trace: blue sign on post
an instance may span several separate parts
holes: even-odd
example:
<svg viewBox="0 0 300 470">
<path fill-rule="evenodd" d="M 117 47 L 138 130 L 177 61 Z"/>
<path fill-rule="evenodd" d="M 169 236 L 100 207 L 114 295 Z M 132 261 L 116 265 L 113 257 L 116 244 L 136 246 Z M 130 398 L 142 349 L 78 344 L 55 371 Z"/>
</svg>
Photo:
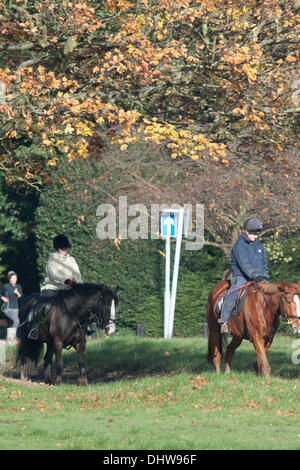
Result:
<svg viewBox="0 0 300 470">
<path fill-rule="evenodd" d="M 176 237 L 176 221 L 175 214 L 162 214 L 161 219 L 161 233 L 162 237 Z"/>
</svg>

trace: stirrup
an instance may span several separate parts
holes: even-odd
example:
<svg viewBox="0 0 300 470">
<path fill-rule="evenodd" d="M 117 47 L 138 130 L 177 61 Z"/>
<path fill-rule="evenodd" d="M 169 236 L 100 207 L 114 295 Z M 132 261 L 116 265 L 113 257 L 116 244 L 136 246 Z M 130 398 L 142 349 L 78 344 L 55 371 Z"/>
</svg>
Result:
<svg viewBox="0 0 300 470">
<path fill-rule="evenodd" d="M 28 339 L 30 339 L 37 340 L 38 338 L 38 333 L 37 328 L 32 328 L 29 333 L 28 335 Z"/>
</svg>

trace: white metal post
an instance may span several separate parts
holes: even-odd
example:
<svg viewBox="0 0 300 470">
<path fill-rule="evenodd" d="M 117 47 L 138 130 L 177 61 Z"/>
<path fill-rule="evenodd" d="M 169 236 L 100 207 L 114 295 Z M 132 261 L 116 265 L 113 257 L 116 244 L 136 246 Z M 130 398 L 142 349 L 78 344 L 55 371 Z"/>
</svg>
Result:
<svg viewBox="0 0 300 470">
<path fill-rule="evenodd" d="M 165 283 L 164 304 L 164 338 L 168 338 L 169 325 L 170 307 L 170 236 L 166 236 L 166 251 L 165 256 L 166 254 L 165 269 Z"/>
<path fill-rule="evenodd" d="M 173 273 L 172 287 L 170 307 L 170 312 L 169 325 L 168 336 L 170 339 L 173 335 L 174 316 L 175 310 L 176 297 L 178 277 L 181 247 L 183 227 L 183 220 L 184 210 L 182 207 L 179 211 L 177 231 L 176 242 L 175 255 Z"/>
<path fill-rule="evenodd" d="M 4 341 L 0 340 L 0 364 L 4 364 L 6 361 L 6 345 Z"/>
<path fill-rule="evenodd" d="M 111 320 L 113 320 L 113 322 L 109 325 L 108 330 L 108 334 L 114 335 L 116 331 L 115 318 L 115 302 L 116 301 L 112 300 L 111 307 Z"/>
</svg>

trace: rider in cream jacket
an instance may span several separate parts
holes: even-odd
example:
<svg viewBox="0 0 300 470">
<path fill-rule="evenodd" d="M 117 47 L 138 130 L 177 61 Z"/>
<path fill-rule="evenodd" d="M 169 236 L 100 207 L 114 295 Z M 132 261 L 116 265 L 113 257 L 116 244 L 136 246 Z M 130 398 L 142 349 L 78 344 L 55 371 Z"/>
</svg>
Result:
<svg viewBox="0 0 300 470">
<path fill-rule="evenodd" d="M 49 255 L 46 267 L 46 274 L 44 282 L 41 290 L 61 290 L 66 289 L 67 286 L 63 283 L 68 279 L 73 280 L 77 283 L 82 283 L 82 279 L 80 271 L 76 261 L 69 253 L 63 254 L 57 251 L 55 251 Z"/>
<path fill-rule="evenodd" d="M 53 240 L 53 247 L 55 251 L 49 255 L 46 267 L 46 274 L 42 288 L 36 303 L 32 310 L 32 327 L 28 335 L 28 339 L 38 339 L 38 325 L 46 303 L 56 296 L 59 291 L 68 288 L 64 281 L 74 281 L 77 283 L 82 283 L 82 279 L 79 268 L 75 260 L 75 258 L 69 255 L 68 250 L 72 246 L 66 236 L 62 234 L 63 235 L 57 235 Z"/>
</svg>

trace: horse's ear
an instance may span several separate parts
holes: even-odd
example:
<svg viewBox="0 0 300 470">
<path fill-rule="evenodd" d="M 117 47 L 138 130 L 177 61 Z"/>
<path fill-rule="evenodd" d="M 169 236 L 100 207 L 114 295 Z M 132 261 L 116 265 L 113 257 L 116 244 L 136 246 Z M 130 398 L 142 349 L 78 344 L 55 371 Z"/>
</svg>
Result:
<svg viewBox="0 0 300 470">
<path fill-rule="evenodd" d="M 118 286 L 116 286 L 114 290 L 114 291 L 116 295 L 120 287 Z"/>
<path fill-rule="evenodd" d="M 300 287 L 300 279 L 296 284 Z"/>
<path fill-rule="evenodd" d="M 286 284 L 284 280 L 281 280 L 281 282 L 278 286 L 277 288 L 279 292 L 285 292 Z"/>
</svg>

